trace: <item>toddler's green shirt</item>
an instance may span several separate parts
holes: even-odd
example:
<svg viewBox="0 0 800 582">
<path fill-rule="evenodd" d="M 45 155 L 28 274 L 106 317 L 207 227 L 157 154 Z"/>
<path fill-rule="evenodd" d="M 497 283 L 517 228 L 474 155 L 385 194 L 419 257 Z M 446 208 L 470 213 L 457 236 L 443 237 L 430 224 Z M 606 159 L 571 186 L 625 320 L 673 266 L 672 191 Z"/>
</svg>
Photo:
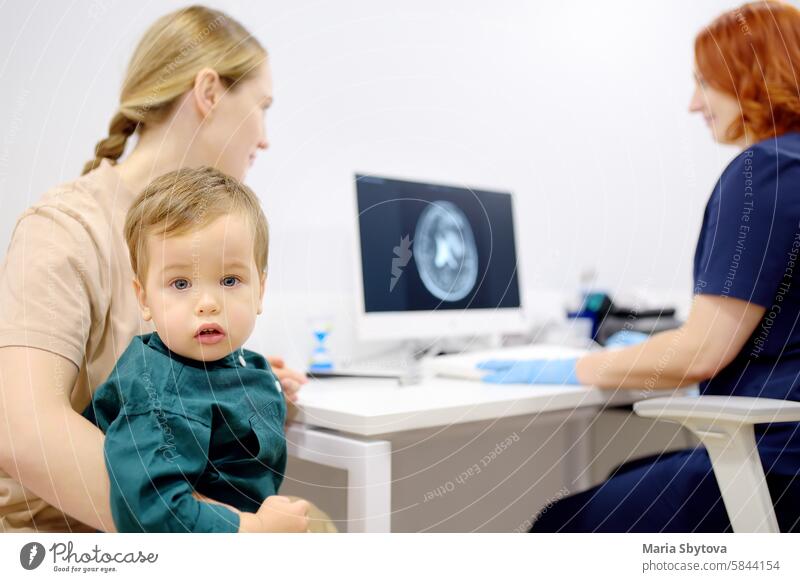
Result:
<svg viewBox="0 0 800 582">
<path fill-rule="evenodd" d="M 111 482 L 111 508 L 115 524 L 119 532 L 237 532 L 239 527 L 239 515 L 220 505 L 202 502 L 192 496 L 194 491 L 247 512 L 255 512 L 266 497 L 276 494 L 281 483 L 286 465 L 286 445 L 284 431 L 286 407 L 279 383 L 265 358 L 256 352 L 240 349 L 217 361 L 205 362 L 190 359 L 170 351 L 156 333 L 135 336 L 117 362 L 108 379 L 95 391 L 92 402 L 82 414 L 105 432 L 105 458 Z"/>
</svg>

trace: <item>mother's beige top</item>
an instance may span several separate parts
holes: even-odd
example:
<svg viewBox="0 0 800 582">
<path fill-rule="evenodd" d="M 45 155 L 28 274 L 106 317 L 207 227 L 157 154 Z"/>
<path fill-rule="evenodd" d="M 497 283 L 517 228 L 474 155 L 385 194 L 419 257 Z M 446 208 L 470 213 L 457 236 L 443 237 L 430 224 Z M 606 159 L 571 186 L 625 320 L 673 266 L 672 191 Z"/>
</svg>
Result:
<svg viewBox="0 0 800 582">
<path fill-rule="evenodd" d="M 107 378 L 117 360 L 134 336 L 154 331 L 153 323 L 142 320 L 132 285 L 133 274 L 123 233 L 126 212 L 136 196 L 125 187 L 112 164 L 105 160 L 98 168 L 76 180 L 51 190 L 19 217 L 0 271 L 0 346 L 28 346 L 56 353 L 73 362 L 79 369 L 78 379 L 70 394 L 72 408 L 80 413 L 90 403 L 93 390 Z M 67 516 L 23 487 L 0 469 L 0 532 L 35 531 L 92 531 L 89 527 Z M 5 386 L 4 390 L 27 389 L 23 386 Z M 54 388 L 59 389 L 57 373 L 53 380 Z"/>
</svg>

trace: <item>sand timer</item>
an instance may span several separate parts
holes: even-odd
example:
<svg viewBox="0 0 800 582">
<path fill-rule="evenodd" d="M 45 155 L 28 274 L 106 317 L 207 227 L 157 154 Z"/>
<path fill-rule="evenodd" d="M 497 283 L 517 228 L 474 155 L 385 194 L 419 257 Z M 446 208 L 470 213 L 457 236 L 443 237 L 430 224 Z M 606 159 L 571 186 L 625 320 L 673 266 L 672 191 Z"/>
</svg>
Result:
<svg viewBox="0 0 800 582">
<path fill-rule="evenodd" d="M 333 362 L 330 351 L 328 347 L 328 343 L 332 327 L 329 319 L 325 318 L 314 318 L 311 323 L 312 330 L 315 342 L 311 354 L 309 368 L 309 372 L 320 371 L 328 371 L 333 369 Z"/>
</svg>

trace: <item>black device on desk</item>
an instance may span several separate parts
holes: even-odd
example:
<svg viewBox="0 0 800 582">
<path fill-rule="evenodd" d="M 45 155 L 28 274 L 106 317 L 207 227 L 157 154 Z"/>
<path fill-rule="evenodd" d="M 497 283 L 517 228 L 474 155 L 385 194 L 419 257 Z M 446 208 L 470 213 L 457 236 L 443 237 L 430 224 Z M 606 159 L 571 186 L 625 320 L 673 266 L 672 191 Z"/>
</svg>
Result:
<svg viewBox="0 0 800 582">
<path fill-rule="evenodd" d="M 600 345 L 604 345 L 610 336 L 619 331 L 626 330 L 642 332 L 650 335 L 659 332 L 679 327 L 682 322 L 675 317 L 676 310 L 671 307 L 644 309 L 616 305 L 607 294 L 598 294 L 590 304 L 594 306 L 592 316 L 597 322 L 593 337 Z"/>
</svg>

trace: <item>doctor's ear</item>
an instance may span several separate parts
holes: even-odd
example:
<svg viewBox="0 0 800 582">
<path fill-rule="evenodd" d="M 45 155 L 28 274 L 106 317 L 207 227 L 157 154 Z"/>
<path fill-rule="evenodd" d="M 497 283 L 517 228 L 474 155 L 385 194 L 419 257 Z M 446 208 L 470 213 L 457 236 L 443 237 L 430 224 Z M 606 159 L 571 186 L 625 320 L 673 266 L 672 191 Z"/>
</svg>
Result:
<svg viewBox="0 0 800 582">
<path fill-rule="evenodd" d="M 142 313 L 143 319 L 146 321 L 150 321 L 152 317 L 149 308 L 146 304 L 146 294 L 144 288 L 139 281 L 135 276 L 132 281 L 134 290 Z"/>
</svg>

